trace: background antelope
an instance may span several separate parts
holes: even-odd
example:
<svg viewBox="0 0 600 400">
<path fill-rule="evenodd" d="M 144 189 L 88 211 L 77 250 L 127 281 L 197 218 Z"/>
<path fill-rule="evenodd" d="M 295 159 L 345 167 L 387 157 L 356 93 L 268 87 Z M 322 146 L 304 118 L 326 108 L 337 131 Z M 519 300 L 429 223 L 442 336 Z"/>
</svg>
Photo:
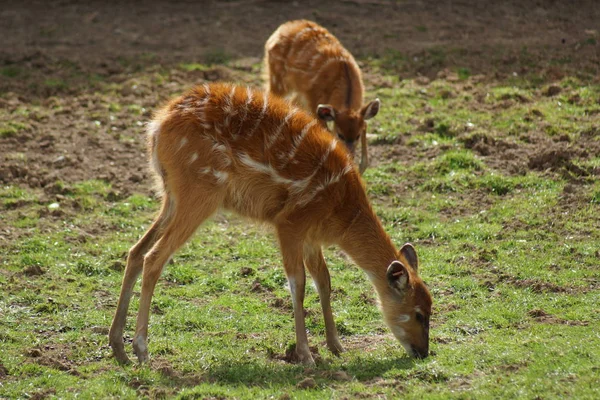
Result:
<svg viewBox="0 0 600 400">
<path fill-rule="evenodd" d="M 365 121 L 375 116 L 379 112 L 380 100 L 376 99 L 363 107 L 363 95 L 364 89 L 360 69 L 350 52 L 343 47 L 336 37 L 323 27 L 311 21 L 299 20 L 288 22 L 280 26 L 267 41 L 265 47 L 265 70 L 267 77 L 267 90 L 279 96 L 295 95 L 295 101 L 306 106 L 308 110 L 319 118 L 326 127 L 328 121 L 333 121 L 333 133 L 342 140 L 353 154 L 356 142 L 361 139 L 361 150 L 360 173 L 364 172 L 368 165 L 368 154 Z"/>
<path fill-rule="evenodd" d="M 370 205 L 358 174 L 346 149 L 310 116 L 269 93 L 227 84 L 213 84 L 200 86 L 173 100 L 157 113 L 148 127 L 148 145 L 150 160 L 162 193 L 162 207 L 159 215 L 138 243 L 130 250 L 117 309 L 109 334 L 110 344 L 119 362 L 128 362 L 122 338 L 129 304 L 137 277 L 143 272 L 141 295 L 133 346 L 140 363 L 148 359 L 147 335 L 150 304 L 155 286 L 165 264 L 177 249 L 183 245 L 200 225 L 220 207 L 233 210 L 242 215 L 274 225 L 279 242 L 293 302 L 298 358 L 305 363 L 313 363 L 306 334 L 303 309 L 306 267 L 316 283 L 325 320 L 327 345 L 336 354 L 342 351 L 330 305 L 330 277 L 321 249 L 324 244 L 339 244 L 367 274 L 379 296 L 385 321 L 410 355 L 420 357 L 428 356 L 428 336 L 432 299 L 418 272 L 418 257 L 413 247 L 408 243 L 398 251 L 382 228 Z"/>
</svg>

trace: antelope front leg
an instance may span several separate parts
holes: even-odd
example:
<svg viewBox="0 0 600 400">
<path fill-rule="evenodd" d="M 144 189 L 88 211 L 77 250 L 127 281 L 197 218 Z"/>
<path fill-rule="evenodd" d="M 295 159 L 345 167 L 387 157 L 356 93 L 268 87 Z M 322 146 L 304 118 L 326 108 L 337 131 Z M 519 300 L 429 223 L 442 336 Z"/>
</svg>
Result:
<svg viewBox="0 0 600 400">
<path fill-rule="evenodd" d="M 331 289 L 330 275 L 324 258 L 320 246 L 310 246 L 306 245 L 304 251 L 304 257 L 306 265 L 316 285 L 318 291 L 325 323 L 327 345 L 329 349 L 333 354 L 338 355 L 344 351 L 339 339 L 332 312 L 330 299 Z"/>
<path fill-rule="evenodd" d="M 305 282 L 306 278 L 305 273 L 302 254 L 302 245 L 296 240 L 291 240 L 287 243 L 282 239 L 280 233 L 281 252 L 282 250 L 285 271 L 289 282 L 293 305 L 296 337 L 296 351 L 298 358 L 303 364 L 314 365 L 314 360 L 311 354 L 309 347 L 305 324 L 303 303 L 305 294 Z"/>
</svg>

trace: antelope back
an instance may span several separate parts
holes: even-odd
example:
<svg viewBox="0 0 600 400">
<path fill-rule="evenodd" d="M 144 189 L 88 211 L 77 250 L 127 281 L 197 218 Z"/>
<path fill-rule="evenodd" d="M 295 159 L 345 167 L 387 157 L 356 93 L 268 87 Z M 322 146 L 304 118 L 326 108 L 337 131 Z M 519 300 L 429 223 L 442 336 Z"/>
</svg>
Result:
<svg viewBox="0 0 600 400">
<path fill-rule="evenodd" d="M 312 215 L 317 215 L 320 207 L 327 203 L 327 199 L 337 197 L 336 192 L 345 188 L 338 183 L 347 175 L 357 174 L 347 152 L 314 118 L 284 101 L 265 92 L 228 84 L 213 84 L 198 87 L 174 100 L 158 113 L 149 130 L 152 158 L 155 169 L 163 178 L 169 192 L 189 190 L 203 185 L 223 194 L 223 205 L 243 215 L 265 221 L 276 222 L 307 208 L 313 210 Z"/>
<path fill-rule="evenodd" d="M 354 145 L 366 129 L 365 120 L 374 116 L 378 112 L 379 101 L 376 108 L 363 106 L 363 96 L 364 88 L 360 69 L 353 57 L 342 45 L 337 38 L 324 28 L 311 21 L 299 20 L 283 24 L 274 32 L 265 45 L 265 69 L 268 81 L 268 89 L 277 95 L 284 96 L 296 93 L 295 99 L 312 113 L 320 118 L 326 127 L 327 121 L 333 121 L 333 133 L 337 134 L 348 146 L 349 150 L 354 150 Z"/>
</svg>

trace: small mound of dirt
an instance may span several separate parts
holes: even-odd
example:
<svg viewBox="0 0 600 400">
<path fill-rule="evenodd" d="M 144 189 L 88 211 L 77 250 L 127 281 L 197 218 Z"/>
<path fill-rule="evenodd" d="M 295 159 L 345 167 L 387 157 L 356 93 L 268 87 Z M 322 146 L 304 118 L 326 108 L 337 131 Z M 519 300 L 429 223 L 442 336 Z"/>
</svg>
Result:
<svg viewBox="0 0 600 400">
<path fill-rule="evenodd" d="M 570 150 L 563 148 L 553 148 L 544 150 L 531 156 L 528 165 L 530 168 L 538 170 L 544 170 L 548 169 L 553 170 L 557 170 L 567 165 L 571 164 L 571 160 L 574 154 Z"/>
<path fill-rule="evenodd" d="M 567 171 L 578 176 L 585 176 L 589 175 L 588 171 L 574 164 L 573 159 L 576 155 L 575 151 L 559 146 L 548 149 L 542 149 L 538 152 L 529 156 L 528 168 L 543 171 L 548 170 L 556 172 L 563 171 Z"/>
<path fill-rule="evenodd" d="M 9 372 L 7 368 L 1 363 L 0 364 L 0 378 L 4 378 L 9 375 Z"/>
<path fill-rule="evenodd" d="M 42 356 L 42 352 L 41 350 L 37 348 L 35 348 L 28 350 L 26 353 L 27 356 L 33 358 L 37 358 Z"/>
<path fill-rule="evenodd" d="M 542 94 L 545 96 L 550 97 L 554 96 L 558 94 L 562 91 L 561 87 L 557 85 L 551 85 L 549 86 L 543 90 Z"/>
<path fill-rule="evenodd" d="M 459 139 L 464 145 L 466 149 L 471 149 L 484 156 L 490 155 L 492 148 L 496 145 L 496 141 L 494 138 L 482 133 L 476 132 L 478 133 L 473 133 L 459 137 Z"/>
<path fill-rule="evenodd" d="M 534 318 L 536 322 L 540 323 L 555 324 L 560 324 L 574 326 L 587 326 L 589 323 L 586 321 L 571 320 L 567 320 L 553 316 L 549 314 L 542 309 L 532 309 L 527 313 L 530 317 Z"/>
<path fill-rule="evenodd" d="M 46 271 L 41 268 L 41 267 L 37 265 L 27 267 L 23 270 L 23 274 L 27 276 L 39 276 L 45 274 Z"/>
<path fill-rule="evenodd" d="M 56 395 L 56 389 L 52 388 L 50 389 L 42 390 L 42 391 L 34 393 L 28 398 L 31 400 L 41 400 L 51 396 Z"/>
<path fill-rule="evenodd" d="M 519 279 L 514 277 L 506 280 L 509 283 L 519 288 L 530 288 L 532 292 L 537 293 L 565 293 L 569 291 L 568 288 L 563 287 L 549 282 L 544 282 L 534 279 Z"/>
<path fill-rule="evenodd" d="M 315 378 L 308 377 L 298 382 L 298 384 L 296 386 L 301 389 L 311 389 L 316 387 L 317 385 L 315 380 L 313 379 Z"/>
</svg>

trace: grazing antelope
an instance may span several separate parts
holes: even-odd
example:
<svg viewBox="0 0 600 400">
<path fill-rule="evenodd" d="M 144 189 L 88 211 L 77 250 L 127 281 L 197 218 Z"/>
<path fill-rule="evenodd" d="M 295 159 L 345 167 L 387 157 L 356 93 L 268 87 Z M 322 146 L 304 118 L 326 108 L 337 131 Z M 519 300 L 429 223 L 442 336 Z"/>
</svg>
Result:
<svg viewBox="0 0 600 400">
<path fill-rule="evenodd" d="M 293 93 L 295 102 L 303 104 L 327 126 L 327 122 L 333 121 L 333 133 L 343 141 L 352 154 L 359 138 L 361 142 L 360 174 L 364 172 L 368 165 L 368 157 L 365 121 L 375 116 L 379 112 L 380 100 L 376 99 L 363 107 L 363 95 L 364 89 L 360 69 L 350 52 L 343 47 L 336 37 L 323 27 L 313 22 L 304 20 L 286 22 L 278 28 L 267 41 L 265 47 L 265 70 L 267 77 L 267 90 L 279 96 L 287 96 Z"/>
<path fill-rule="evenodd" d="M 223 83 L 216 83 L 197 87 L 172 101 L 157 113 L 148 126 L 149 157 L 162 193 L 162 208 L 157 218 L 138 243 L 130 249 L 117 309 L 109 334 L 110 345 L 116 358 L 121 362 L 129 361 L 124 349 L 123 334 L 129 304 L 137 277 L 143 273 L 140 301 L 133 347 L 140 363 L 148 360 L 147 335 L 150 305 L 155 286 L 164 266 L 176 250 L 182 246 L 202 223 L 220 207 L 274 226 L 280 245 L 293 303 L 298 358 L 305 363 L 313 363 L 306 334 L 303 307 L 306 267 L 314 279 L 320 298 L 325 321 L 327 345 L 336 354 L 342 351 L 330 305 L 330 277 L 321 249 L 324 244 L 338 244 L 365 271 L 378 293 L 385 321 L 410 355 L 425 358 L 428 354 L 429 321 L 432 299 L 418 272 L 418 257 L 412 245 L 406 243 L 398 252 L 371 208 L 358 173 L 346 149 L 313 118 L 281 99 L 268 93 Z"/>
</svg>

